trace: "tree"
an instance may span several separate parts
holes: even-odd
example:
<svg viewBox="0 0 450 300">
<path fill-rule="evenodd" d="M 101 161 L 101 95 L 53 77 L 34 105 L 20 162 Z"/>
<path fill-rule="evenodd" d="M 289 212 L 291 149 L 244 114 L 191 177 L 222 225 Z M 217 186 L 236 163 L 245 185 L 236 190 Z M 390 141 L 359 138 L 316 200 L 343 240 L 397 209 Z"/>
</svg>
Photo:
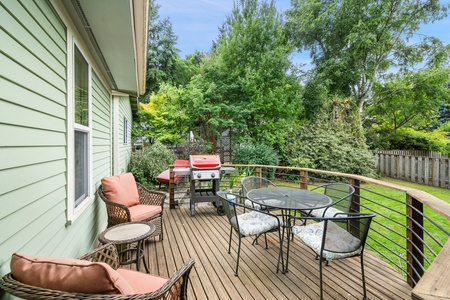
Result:
<svg viewBox="0 0 450 300">
<path fill-rule="evenodd" d="M 234 8 L 222 27 L 220 35 L 214 46 L 214 54 L 212 58 L 216 61 L 211 83 L 217 82 L 215 93 L 208 96 L 232 108 L 224 112 L 229 120 L 228 124 L 233 126 L 241 139 L 239 142 L 250 141 L 272 145 L 280 143 L 283 139 L 288 129 L 298 117 L 300 107 L 299 84 L 290 57 L 293 47 L 287 41 L 284 34 L 282 17 L 277 11 L 273 1 L 269 2 L 253 0 L 239 0 L 234 3 Z"/>
<path fill-rule="evenodd" d="M 157 141 L 166 144 L 173 144 L 181 142 L 185 139 L 188 131 L 188 117 L 184 114 L 180 113 L 180 94 L 182 91 L 166 83 L 162 83 L 157 93 L 153 93 L 150 97 L 150 102 L 146 104 L 141 103 L 138 111 L 136 120 L 134 123 L 132 133 L 134 138 L 140 138 L 150 142 L 152 144 Z"/>
<path fill-rule="evenodd" d="M 196 136 L 202 137 L 208 143 L 207 147 L 212 153 L 216 153 L 217 140 L 223 130 L 236 125 L 233 120 L 233 117 L 239 116 L 245 113 L 235 106 L 230 104 L 227 98 L 232 88 L 226 81 L 227 76 L 220 60 L 216 58 L 214 54 L 210 54 L 204 58 L 199 74 L 195 75 L 186 87 L 181 95 L 180 108 L 180 112 L 188 117 L 188 122 L 189 130 L 194 131 Z"/>
<path fill-rule="evenodd" d="M 146 85 L 146 91 L 145 95 L 141 97 L 141 102 L 148 103 L 150 94 L 154 92 L 158 91 L 159 87 L 162 82 L 172 82 L 176 68 L 177 62 L 179 58 L 178 53 L 179 50 L 175 47 L 177 40 L 177 36 L 173 33 L 172 24 L 169 18 L 166 18 L 160 21 L 159 14 L 160 5 L 156 5 L 156 1 L 152 0 L 150 10 L 150 23 L 149 28 L 147 74 Z"/>
<path fill-rule="evenodd" d="M 435 21 L 447 17 L 447 10 L 450 5 L 440 5 L 438 0 L 421 1 L 417 0 L 382 0 L 378 1 L 364 0 L 292 0 L 292 8 L 286 12 L 287 18 L 287 33 L 299 50 L 310 50 L 312 61 L 316 66 L 311 73 L 309 88 L 312 90 L 306 92 L 306 101 L 324 101 L 321 97 L 314 97 L 318 91 L 326 90 L 331 94 L 346 97 L 352 97 L 360 113 L 363 113 L 365 104 L 370 101 L 373 94 L 373 87 L 376 82 L 382 80 L 384 75 L 388 73 L 391 67 L 396 67 L 399 71 L 406 70 L 425 62 L 431 67 L 448 62 L 449 52 L 438 39 L 425 37 L 415 43 L 412 41 L 421 24 Z"/>
<path fill-rule="evenodd" d="M 434 68 L 430 69 L 425 69 L 410 73 L 405 75 L 400 73 L 392 74 L 386 78 L 385 82 L 374 84 L 374 96 L 370 107 L 367 112 L 372 121 L 380 125 L 384 132 L 387 133 L 394 131 L 402 127 L 420 127 L 425 128 L 431 125 L 433 119 L 437 118 L 436 113 L 441 105 L 450 100 L 450 92 L 447 86 L 450 70 L 441 68 Z"/>
<path fill-rule="evenodd" d="M 204 56 L 204 54 L 197 51 L 193 54 L 187 55 L 185 59 L 178 58 L 177 60 L 175 69 L 173 74 L 172 83 L 175 86 L 182 86 L 184 87 L 191 81 L 192 77 L 200 72 L 200 65 Z"/>
</svg>

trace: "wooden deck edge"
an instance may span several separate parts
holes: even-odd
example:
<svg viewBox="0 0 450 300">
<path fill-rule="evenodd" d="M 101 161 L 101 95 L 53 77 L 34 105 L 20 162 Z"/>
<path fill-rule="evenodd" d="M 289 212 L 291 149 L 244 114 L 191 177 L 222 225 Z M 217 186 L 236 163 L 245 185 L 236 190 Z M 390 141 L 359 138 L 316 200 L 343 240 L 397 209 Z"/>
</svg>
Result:
<svg viewBox="0 0 450 300">
<path fill-rule="evenodd" d="M 450 241 L 449 239 L 438 255 L 415 287 L 412 292 L 412 299 L 422 300 L 446 299 L 450 299 L 450 284 L 449 286 L 450 278 Z"/>
</svg>

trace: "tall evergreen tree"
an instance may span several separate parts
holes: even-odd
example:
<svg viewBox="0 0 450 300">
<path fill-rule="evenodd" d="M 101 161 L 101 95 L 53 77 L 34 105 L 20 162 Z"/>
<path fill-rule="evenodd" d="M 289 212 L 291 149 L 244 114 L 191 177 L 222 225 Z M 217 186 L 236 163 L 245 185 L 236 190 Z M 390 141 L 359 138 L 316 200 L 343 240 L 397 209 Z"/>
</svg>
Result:
<svg viewBox="0 0 450 300">
<path fill-rule="evenodd" d="M 160 5 L 156 4 L 156 1 L 152 0 L 150 10 L 150 23 L 149 28 L 147 73 L 146 90 L 145 95 L 141 98 L 141 102 L 148 103 L 151 93 L 158 91 L 159 87 L 162 82 L 172 83 L 176 69 L 177 61 L 179 60 L 178 51 L 180 51 L 176 48 L 177 36 L 173 33 L 172 24 L 169 18 L 160 19 L 159 12 Z"/>
</svg>

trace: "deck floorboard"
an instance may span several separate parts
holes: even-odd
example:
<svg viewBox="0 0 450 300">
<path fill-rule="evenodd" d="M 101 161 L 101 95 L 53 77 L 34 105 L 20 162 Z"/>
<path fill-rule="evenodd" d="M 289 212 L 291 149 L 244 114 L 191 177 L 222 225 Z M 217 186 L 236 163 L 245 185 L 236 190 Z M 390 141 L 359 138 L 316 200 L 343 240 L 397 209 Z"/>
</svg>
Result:
<svg viewBox="0 0 450 300">
<path fill-rule="evenodd" d="M 153 274 L 169 277 L 189 258 L 193 258 L 196 262 L 190 276 L 188 299 L 246 299 L 309 299 L 314 300 L 319 298 L 319 266 L 314 254 L 297 239 L 292 243 L 289 261 L 289 272 L 285 274 L 276 271 L 278 252 L 277 236 L 272 233 L 267 235 L 269 249 L 265 249 L 264 238 L 259 238 L 259 245 L 252 245 L 252 238 L 242 238 L 241 254 L 238 277 L 234 276 L 237 253 L 237 236 L 234 232 L 231 253 L 228 255 L 229 224 L 226 216 L 219 216 L 212 205 L 201 205 L 196 208 L 196 215 L 192 218 L 188 207 L 172 209 L 165 208 L 163 220 L 164 226 L 164 239 L 155 238 L 148 241 L 146 247 L 150 271 Z M 364 258 L 365 266 L 367 294 L 370 299 L 411 299 L 411 289 L 402 277 L 386 263 L 382 261 L 374 254 L 366 250 Z M 328 266 L 324 266 L 324 299 L 362 299 L 361 275 L 359 257 L 345 260 L 331 262 Z M 286 253 L 286 244 L 283 251 Z"/>
</svg>

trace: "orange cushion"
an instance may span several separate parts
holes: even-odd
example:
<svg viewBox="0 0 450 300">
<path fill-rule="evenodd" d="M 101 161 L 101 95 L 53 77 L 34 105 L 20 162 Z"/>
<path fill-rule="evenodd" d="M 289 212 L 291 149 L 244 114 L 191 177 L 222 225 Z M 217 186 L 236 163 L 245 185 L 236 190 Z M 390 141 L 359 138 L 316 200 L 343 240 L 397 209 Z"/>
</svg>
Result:
<svg viewBox="0 0 450 300">
<path fill-rule="evenodd" d="M 164 183 L 169 183 L 170 181 L 170 169 L 167 169 L 159 174 L 156 178 L 159 182 Z M 174 179 L 174 183 L 177 183 L 180 179 L 184 177 L 184 175 L 175 175 Z"/>
<path fill-rule="evenodd" d="M 12 274 L 16 280 L 29 285 L 48 289 L 69 292 L 96 294 L 134 294 L 133 290 L 126 280 L 115 270 L 105 263 L 97 262 L 93 262 L 69 258 L 53 258 L 47 257 L 27 256 L 15 253 L 12 257 L 10 265 Z"/>
<path fill-rule="evenodd" d="M 168 280 L 167 278 L 151 275 L 144 273 L 128 269 L 119 268 L 117 271 L 130 285 L 136 294 L 142 294 L 152 292 L 157 290 L 163 286 Z"/>
<path fill-rule="evenodd" d="M 107 177 L 101 179 L 102 187 L 105 195 L 108 200 L 116 203 L 124 205 L 128 207 L 139 204 L 139 194 L 137 188 L 135 179 L 132 173 L 125 173 L 120 175 Z"/>
<path fill-rule="evenodd" d="M 161 213 L 162 211 L 162 207 L 158 205 L 151 205 L 140 204 L 129 207 L 129 209 L 132 223 L 133 222 L 137 222 L 145 220 L 154 216 Z"/>
</svg>

